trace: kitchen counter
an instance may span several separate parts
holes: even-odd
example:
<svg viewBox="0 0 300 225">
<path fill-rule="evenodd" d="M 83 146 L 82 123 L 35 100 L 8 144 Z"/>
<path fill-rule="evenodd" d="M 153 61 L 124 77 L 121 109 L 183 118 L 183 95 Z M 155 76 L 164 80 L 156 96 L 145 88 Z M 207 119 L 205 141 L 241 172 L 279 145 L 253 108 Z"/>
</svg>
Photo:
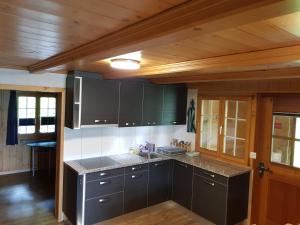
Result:
<svg viewBox="0 0 300 225">
<path fill-rule="evenodd" d="M 212 159 L 202 155 L 195 157 L 191 157 L 184 155 L 173 156 L 169 156 L 159 155 L 161 157 L 152 159 L 147 159 L 137 155 L 126 153 L 127 154 L 113 155 L 108 157 L 116 161 L 116 165 L 108 166 L 100 166 L 94 169 L 87 169 L 82 166 L 77 160 L 64 162 L 68 165 L 78 173 L 79 175 L 89 173 L 119 168 L 135 165 L 148 163 L 165 160 L 172 159 L 194 166 L 226 177 L 232 177 L 241 174 L 249 172 L 251 170 L 249 167 L 233 165 L 219 160 Z"/>
</svg>

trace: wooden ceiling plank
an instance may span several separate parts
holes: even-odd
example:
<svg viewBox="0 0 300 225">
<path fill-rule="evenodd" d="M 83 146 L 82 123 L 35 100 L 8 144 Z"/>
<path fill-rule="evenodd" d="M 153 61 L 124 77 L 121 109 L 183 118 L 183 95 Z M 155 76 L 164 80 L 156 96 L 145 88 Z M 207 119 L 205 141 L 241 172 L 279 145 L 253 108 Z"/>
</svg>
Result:
<svg viewBox="0 0 300 225">
<path fill-rule="evenodd" d="M 226 73 L 204 74 L 199 74 L 195 73 L 191 76 L 190 74 L 186 75 L 184 73 L 180 73 L 174 76 L 174 74 L 170 77 L 152 78 L 151 81 L 155 83 L 163 84 L 182 83 L 191 83 L 208 82 L 223 81 L 246 80 L 262 80 L 279 79 L 300 78 L 300 68 L 288 68 L 286 69 L 260 70 L 254 71 L 232 72 Z"/>
<path fill-rule="evenodd" d="M 265 65 L 279 63 L 283 63 L 298 60 L 300 60 L 300 45 L 278 48 L 248 52 L 210 58 L 193 60 L 182 62 L 162 65 L 150 67 L 146 67 L 138 71 L 128 71 L 125 73 L 122 71 L 114 72 L 109 75 L 116 77 L 116 76 L 125 77 L 147 76 L 171 73 L 175 73 L 189 71 L 193 71 L 202 70 L 206 68 L 220 68 L 225 69 L 229 67 L 235 67 Z"/>
<path fill-rule="evenodd" d="M 180 5 L 143 21 L 132 25 L 74 49 L 62 53 L 32 65 L 27 68 L 31 71 L 36 71 L 45 69 L 63 64 L 73 60 L 77 60 L 81 63 L 99 60 L 113 56 L 116 54 L 121 54 L 159 45 L 167 43 L 171 41 L 182 39 L 193 34 L 190 29 L 196 26 L 202 26 L 197 30 L 198 35 L 206 33 L 246 24 L 252 22 L 286 14 L 294 12 L 300 9 L 300 5 L 294 0 L 287 0 L 283 1 L 277 0 L 263 0 L 265 1 L 251 0 L 203 1 L 198 1 L 194 0 Z"/>
</svg>

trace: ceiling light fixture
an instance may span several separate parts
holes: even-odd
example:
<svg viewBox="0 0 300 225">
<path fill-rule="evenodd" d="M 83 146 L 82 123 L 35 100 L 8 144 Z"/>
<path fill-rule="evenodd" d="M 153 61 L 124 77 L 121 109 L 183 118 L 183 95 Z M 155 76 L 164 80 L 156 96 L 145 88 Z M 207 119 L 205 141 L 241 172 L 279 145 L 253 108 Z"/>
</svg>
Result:
<svg viewBox="0 0 300 225">
<path fill-rule="evenodd" d="M 142 66 L 140 65 L 141 59 L 141 53 L 139 50 L 138 52 L 134 52 L 118 56 L 114 57 L 110 59 L 110 63 L 111 67 L 116 69 L 131 70 L 136 70 L 140 68 Z"/>
<path fill-rule="evenodd" d="M 118 69 L 131 70 L 136 70 L 140 68 L 140 61 L 131 59 L 124 59 L 118 58 L 120 59 L 114 58 L 116 59 L 111 59 L 111 60 L 110 64 L 112 68 Z"/>
</svg>

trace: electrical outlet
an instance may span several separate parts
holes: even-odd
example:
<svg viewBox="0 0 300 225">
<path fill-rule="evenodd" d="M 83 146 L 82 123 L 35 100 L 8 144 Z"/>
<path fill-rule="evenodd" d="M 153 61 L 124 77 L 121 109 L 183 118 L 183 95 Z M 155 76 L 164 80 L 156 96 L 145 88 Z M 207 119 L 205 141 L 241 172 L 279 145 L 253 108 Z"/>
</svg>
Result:
<svg viewBox="0 0 300 225">
<path fill-rule="evenodd" d="M 250 158 L 252 159 L 256 159 L 256 152 L 250 152 Z"/>
</svg>

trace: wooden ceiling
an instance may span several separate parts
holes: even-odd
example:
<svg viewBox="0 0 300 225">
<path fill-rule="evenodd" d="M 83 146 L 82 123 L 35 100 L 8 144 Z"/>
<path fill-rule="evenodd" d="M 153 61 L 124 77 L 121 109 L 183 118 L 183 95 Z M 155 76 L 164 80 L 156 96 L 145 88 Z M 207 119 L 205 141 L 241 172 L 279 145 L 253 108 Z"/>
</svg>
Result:
<svg viewBox="0 0 300 225">
<path fill-rule="evenodd" d="M 63 73 L 69 70 L 76 69 L 88 71 L 99 72 L 106 78 L 141 77 L 156 78 L 157 82 L 165 83 L 241 79 L 263 79 L 263 73 L 271 80 L 273 73 L 275 78 L 300 77 L 300 2 L 296 0 L 188 0 L 90 0 L 86 1 L 74 0 L 41 0 L 37 3 L 33 0 L 1 0 L 0 5 L 0 67 L 24 68 L 34 72 L 44 70 Z M 107 58 L 137 50 L 142 50 L 141 69 L 133 72 L 111 69 Z M 266 74 L 265 70 L 271 71 Z"/>
</svg>

